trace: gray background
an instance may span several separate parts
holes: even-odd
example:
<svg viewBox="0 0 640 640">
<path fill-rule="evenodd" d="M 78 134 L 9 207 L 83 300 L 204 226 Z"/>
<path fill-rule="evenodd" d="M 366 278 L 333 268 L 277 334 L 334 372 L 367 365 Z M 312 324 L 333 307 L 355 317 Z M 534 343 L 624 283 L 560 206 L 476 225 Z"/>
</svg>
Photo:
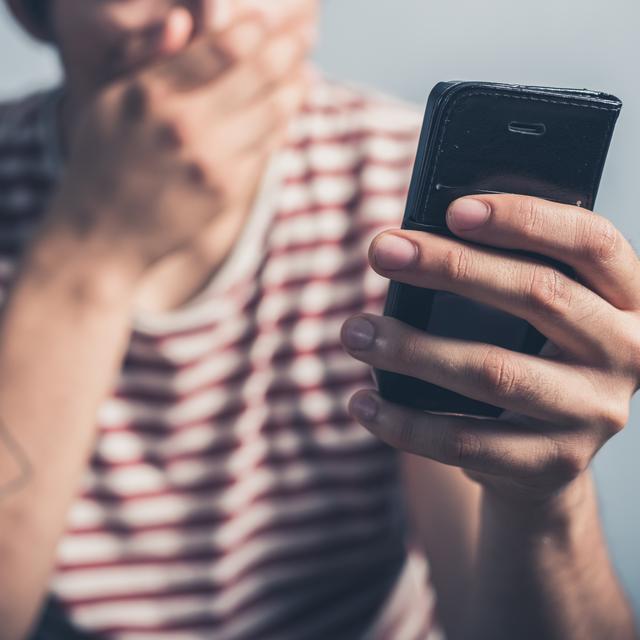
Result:
<svg viewBox="0 0 640 640">
<path fill-rule="evenodd" d="M 534 3 L 505 0 L 453 0 L 436 2 L 413 0 L 325 0 L 322 41 L 317 56 L 323 66 L 333 74 L 375 86 L 423 104 L 432 85 L 439 80 L 470 79 L 591 88 L 614 93 L 626 102 L 607 165 L 597 209 L 610 217 L 637 248 L 640 237 L 640 223 L 635 197 L 640 120 L 640 86 L 636 63 L 639 51 L 640 5 L 637 0 L 538 0 Z M 640 503 L 635 492 L 640 480 L 636 459 L 640 452 L 640 399 L 635 400 L 628 429 L 609 443 L 597 459 L 596 468 L 605 525 L 615 561 L 640 617 L 640 554 L 636 546 L 640 541 Z M 0 99 L 54 81 L 58 74 L 55 58 L 45 49 L 30 42 L 17 31 L 1 7 L 0 12 Z"/>
</svg>

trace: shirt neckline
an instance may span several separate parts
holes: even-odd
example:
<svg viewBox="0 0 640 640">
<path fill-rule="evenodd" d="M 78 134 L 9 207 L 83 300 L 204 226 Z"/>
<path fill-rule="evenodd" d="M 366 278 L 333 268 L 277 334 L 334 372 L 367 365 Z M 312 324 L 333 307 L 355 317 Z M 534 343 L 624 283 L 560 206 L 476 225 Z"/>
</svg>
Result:
<svg viewBox="0 0 640 640">
<path fill-rule="evenodd" d="M 154 312 L 136 311 L 133 317 L 134 330 L 145 333 L 159 333 L 186 329 L 204 322 L 211 322 L 225 317 L 233 305 L 231 298 L 224 298 L 223 293 L 234 295 L 233 284 L 239 282 L 256 271 L 263 257 L 264 239 L 274 217 L 281 176 L 281 151 L 276 151 L 270 157 L 263 173 L 253 204 L 245 222 L 229 254 L 200 291 L 183 305 L 170 311 Z"/>
</svg>

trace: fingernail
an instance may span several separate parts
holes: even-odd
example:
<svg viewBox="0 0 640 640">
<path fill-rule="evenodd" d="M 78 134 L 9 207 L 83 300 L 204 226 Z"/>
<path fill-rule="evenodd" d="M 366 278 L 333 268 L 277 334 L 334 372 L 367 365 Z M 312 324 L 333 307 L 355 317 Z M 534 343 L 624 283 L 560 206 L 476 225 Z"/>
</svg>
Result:
<svg viewBox="0 0 640 640">
<path fill-rule="evenodd" d="M 490 213 L 490 209 L 489 205 L 482 201 L 470 198 L 456 200 L 450 207 L 448 213 L 448 220 L 451 226 L 459 230 L 470 230 L 478 228 L 487 221 Z"/>
<path fill-rule="evenodd" d="M 378 405 L 377 403 L 370 393 L 362 392 L 355 395 L 351 400 L 349 407 L 351 412 L 357 419 L 365 421 L 370 421 L 374 419 L 378 411 Z"/>
<path fill-rule="evenodd" d="M 382 269 L 387 270 L 396 270 L 405 268 L 411 265 L 415 260 L 417 256 L 417 247 L 410 241 L 403 237 L 388 233 L 378 238 L 374 245 L 374 257 L 376 265 Z"/>
<path fill-rule="evenodd" d="M 348 319 L 343 326 L 342 335 L 343 344 L 351 349 L 361 350 L 369 348 L 373 344 L 375 337 L 375 326 L 368 320 L 361 317 Z"/>
</svg>

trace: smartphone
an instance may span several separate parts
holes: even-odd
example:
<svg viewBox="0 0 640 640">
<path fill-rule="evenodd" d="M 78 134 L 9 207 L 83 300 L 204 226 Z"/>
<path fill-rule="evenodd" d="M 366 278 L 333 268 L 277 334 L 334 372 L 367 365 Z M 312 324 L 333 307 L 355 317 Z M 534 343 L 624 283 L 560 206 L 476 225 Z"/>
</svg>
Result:
<svg viewBox="0 0 640 640">
<path fill-rule="evenodd" d="M 528 195 L 592 210 L 594 205 L 612 135 L 622 104 L 615 96 L 595 91 L 479 82 L 455 82 L 437 83 L 429 97 L 405 210 L 402 228 L 454 237 L 445 224 L 446 211 L 453 200 L 466 195 L 505 193 Z M 448 292 L 425 289 L 391 281 L 383 313 L 431 334 L 493 344 L 515 351 L 538 354 L 547 339 L 526 321 L 491 307 Z M 414 378 L 382 370 L 374 370 L 374 377 L 382 396 L 390 401 L 429 411 L 496 417 L 504 410 Z M 514 251 L 550 263 L 570 276 L 574 273 L 569 267 L 543 256 Z"/>
</svg>

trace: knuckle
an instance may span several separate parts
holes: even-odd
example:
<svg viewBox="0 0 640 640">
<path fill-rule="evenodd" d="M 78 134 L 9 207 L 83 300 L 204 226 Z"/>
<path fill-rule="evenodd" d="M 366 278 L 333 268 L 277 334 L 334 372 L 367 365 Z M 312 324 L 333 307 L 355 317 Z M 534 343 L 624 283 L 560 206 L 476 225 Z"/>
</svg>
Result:
<svg viewBox="0 0 640 640">
<path fill-rule="evenodd" d="M 488 348 L 482 358 L 478 372 L 479 383 L 483 388 L 492 393 L 496 393 L 500 396 L 509 396 L 519 389 L 519 377 L 517 368 L 513 362 L 505 355 L 493 348 Z"/>
<path fill-rule="evenodd" d="M 136 78 L 126 83 L 122 88 L 120 95 L 120 111 L 122 115 L 126 120 L 135 121 L 141 120 L 148 112 L 150 108 L 152 100 L 152 90 L 149 83 L 140 78 Z"/>
<path fill-rule="evenodd" d="M 206 191 L 211 194 L 216 196 L 216 200 L 222 197 L 223 191 L 221 186 L 224 181 L 215 167 L 197 154 L 185 154 L 186 156 L 181 162 L 186 180 L 189 184 Z"/>
<path fill-rule="evenodd" d="M 185 166 L 185 173 L 188 181 L 193 184 L 202 187 L 204 187 L 210 184 L 210 176 L 201 161 L 197 159 L 191 159 L 186 161 Z"/>
<path fill-rule="evenodd" d="M 184 151 L 177 156 L 176 161 L 178 171 L 180 171 L 183 179 L 189 184 L 201 190 L 205 190 L 211 195 L 219 196 L 223 191 L 224 181 L 221 174 L 223 173 L 220 169 L 218 164 L 207 159 L 206 155 L 190 149 Z"/>
<path fill-rule="evenodd" d="M 535 313 L 552 314 L 558 314 L 571 305 L 571 289 L 568 282 L 563 278 L 559 272 L 551 267 L 543 265 L 536 265 L 533 269 L 528 287 L 527 300 L 530 307 Z"/>
<path fill-rule="evenodd" d="M 582 474 L 587 468 L 589 464 L 590 458 L 584 454 L 578 446 L 566 445 L 561 445 L 557 444 L 554 456 L 548 466 L 547 472 L 551 474 L 556 478 L 564 483 L 570 482 Z"/>
<path fill-rule="evenodd" d="M 440 436 L 439 448 L 442 456 L 442 459 L 457 466 L 465 467 L 480 456 L 481 448 L 481 444 L 480 437 L 472 432 L 454 428 L 444 430 Z"/>
<path fill-rule="evenodd" d="M 629 420 L 630 414 L 628 406 L 621 402 L 615 402 L 601 408 L 598 417 L 598 422 L 607 438 L 613 437 L 622 431 L 626 426 Z"/>
<path fill-rule="evenodd" d="M 588 220 L 585 224 L 583 233 L 578 240 L 578 251 L 582 259 L 586 262 L 601 264 L 610 263 L 615 256 L 620 245 L 621 236 L 618 230 L 612 222 L 595 214 L 589 214 Z"/>
<path fill-rule="evenodd" d="M 242 41 L 239 35 L 236 31 L 231 30 L 218 34 L 214 42 L 209 42 L 209 55 L 218 63 L 224 66 L 230 66 L 238 62 L 242 57 Z"/>
<path fill-rule="evenodd" d="M 391 347 L 389 356 L 406 365 L 409 369 L 414 370 L 418 367 L 421 361 L 421 357 L 422 351 L 420 345 L 420 339 L 416 336 L 408 335 L 398 339 L 395 348 Z"/>
<path fill-rule="evenodd" d="M 159 117 L 155 125 L 155 135 L 157 140 L 163 147 L 175 149 L 187 146 L 190 137 L 188 125 L 186 119 L 175 116 L 164 115 Z"/>
<path fill-rule="evenodd" d="M 469 250 L 463 246 L 457 246 L 447 250 L 443 259 L 443 267 L 444 275 L 448 281 L 457 282 L 462 282 L 468 277 L 470 270 L 470 259 Z"/>
<path fill-rule="evenodd" d="M 528 196 L 517 197 L 515 209 L 516 219 L 520 223 L 522 232 L 525 237 L 532 238 L 536 238 L 543 234 L 544 218 L 540 201 L 535 198 Z"/>
<path fill-rule="evenodd" d="M 400 421 L 397 432 L 397 443 L 400 447 L 412 450 L 416 448 L 418 444 L 418 439 L 419 435 L 418 430 L 418 426 L 414 420 L 408 417 L 406 417 Z"/>
<path fill-rule="evenodd" d="M 251 53 L 265 35 L 265 31 L 261 21 L 254 18 L 246 18 L 238 24 L 217 35 L 215 44 L 217 49 L 214 51 L 228 63 L 234 63 L 239 61 Z"/>
</svg>

